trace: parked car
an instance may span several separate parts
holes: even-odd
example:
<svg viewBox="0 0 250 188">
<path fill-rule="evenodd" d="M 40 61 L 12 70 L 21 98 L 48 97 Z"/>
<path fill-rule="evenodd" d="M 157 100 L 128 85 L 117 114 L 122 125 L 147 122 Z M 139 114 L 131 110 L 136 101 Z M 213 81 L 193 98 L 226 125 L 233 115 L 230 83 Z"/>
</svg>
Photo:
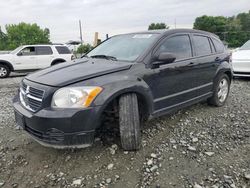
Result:
<svg viewBox="0 0 250 188">
<path fill-rule="evenodd" d="M 24 72 L 36 70 L 41 69 L 57 64 L 72 60 L 73 56 L 74 57 L 66 45 L 26 45 L 25 46 L 21 46 L 16 49 L 8 54 L 1 54 L 0 57 L 0 78 L 5 78 L 9 76 L 10 72 Z"/>
<path fill-rule="evenodd" d="M 106 121 L 112 119 L 111 117 L 118 117 L 117 127 L 119 126 L 122 147 L 126 150 L 136 150 L 140 148 L 141 140 L 141 123 L 145 120 L 157 117 L 177 110 L 204 100 L 215 106 L 223 106 L 228 96 L 232 77 L 232 70 L 229 61 L 230 55 L 216 35 L 202 31 L 187 29 L 176 29 L 161 31 L 151 31 L 114 36 L 102 43 L 73 64 L 61 65 L 42 70 L 27 76 L 22 82 L 19 92 L 15 97 L 13 101 L 15 112 L 16 122 L 36 140 L 44 145 L 57 148 L 74 147 L 85 147 L 91 145 L 94 139 L 95 131 Z"/>
<path fill-rule="evenodd" d="M 250 77 L 250 40 L 249 40 L 241 47 L 232 53 L 232 64 L 233 68 L 234 76 L 241 77 Z"/>
</svg>

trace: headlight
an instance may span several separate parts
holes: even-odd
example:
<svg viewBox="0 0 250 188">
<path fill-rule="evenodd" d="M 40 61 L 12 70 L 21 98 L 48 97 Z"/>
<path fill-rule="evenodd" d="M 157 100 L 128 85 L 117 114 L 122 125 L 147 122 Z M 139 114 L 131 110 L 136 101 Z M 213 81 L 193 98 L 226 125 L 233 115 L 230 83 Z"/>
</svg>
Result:
<svg viewBox="0 0 250 188">
<path fill-rule="evenodd" d="M 89 87 L 85 86 L 87 87 L 68 87 L 62 88 L 55 92 L 55 93 L 52 100 L 52 104 L 51 106 L 55 108 L 81 108 L 88 107 L 96 97 L 102 90 L 102 88 L 100 87 Z"/>
</svg>

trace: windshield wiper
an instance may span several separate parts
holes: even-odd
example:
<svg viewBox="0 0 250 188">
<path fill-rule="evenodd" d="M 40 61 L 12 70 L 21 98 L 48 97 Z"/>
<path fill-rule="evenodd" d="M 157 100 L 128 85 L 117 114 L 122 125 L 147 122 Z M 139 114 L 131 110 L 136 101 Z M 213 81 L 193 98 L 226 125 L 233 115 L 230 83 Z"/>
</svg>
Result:
<svg viewBox="0 0 250 188">
<path fill-rule="evenodd" d="M 117 61 L 117 58 L 112 56 L 102 55 L 94 55 L 89 57 L 94 58 L 102 58 L 110 60 L 114 60 Z"/>
</svg>

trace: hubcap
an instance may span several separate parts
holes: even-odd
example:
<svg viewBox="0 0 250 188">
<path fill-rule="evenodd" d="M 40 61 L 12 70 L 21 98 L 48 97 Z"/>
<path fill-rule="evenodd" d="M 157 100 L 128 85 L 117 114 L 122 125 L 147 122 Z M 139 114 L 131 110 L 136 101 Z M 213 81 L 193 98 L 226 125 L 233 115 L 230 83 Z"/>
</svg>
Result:
<svg viewBox="0 0 250 188">
<path fill-rule="evenodd" d="M 218 98 L 221 103 L 222 103 L 226 100 L 228 93 L 229 88 L 227 87 L 229 86 L 228 81 L 224 78 L 220 81 L 218 91 Z"/>
<path fill-rule="evenodd" d="M 4 67 L 0 67 L 0 77 L 3 77 L 7 75 L 7 71 Z"/>
</svg>

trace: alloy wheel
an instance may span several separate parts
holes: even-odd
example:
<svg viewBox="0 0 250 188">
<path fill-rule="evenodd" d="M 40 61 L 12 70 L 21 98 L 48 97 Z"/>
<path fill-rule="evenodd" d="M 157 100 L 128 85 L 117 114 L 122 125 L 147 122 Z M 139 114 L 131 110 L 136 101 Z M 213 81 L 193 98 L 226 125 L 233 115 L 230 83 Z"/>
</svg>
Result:
<svg viewBox="0 0 250 188">
<path fill-rule="evenodd" d="M 6 76 L 8 71 L 7 70 L 6 68 L 2 67 L 0 67 L 0 77 L 5 77 Z"/>
<path fill-rule="evenodd" d="M 218 93 L 216 94 L 218 94 L 218 98 L 221 103 L 223 103 L 226 99 L 228 94 L 229 88 L 229 84 L 227 80 L 227 79 L 224 78 L 220 81 L 218 89 Z"/>
</svg>

